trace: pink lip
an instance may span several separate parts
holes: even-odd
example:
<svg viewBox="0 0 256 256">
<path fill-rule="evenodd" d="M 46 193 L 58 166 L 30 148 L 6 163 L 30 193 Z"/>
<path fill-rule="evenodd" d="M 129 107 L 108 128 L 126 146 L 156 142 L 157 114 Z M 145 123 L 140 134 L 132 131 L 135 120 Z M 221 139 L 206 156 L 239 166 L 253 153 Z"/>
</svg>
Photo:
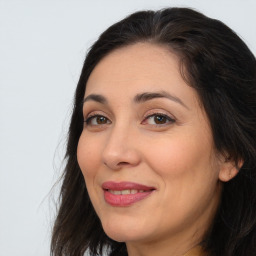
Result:
<svg viewBox="0 0 256 256">
<path fill-rule="evenodd" d="M 155 188 L 140 184 L 131 182 L 118 182 L 108 181 L 110 182 L 105 182 L 101 185 L 104 191 L 104 195 L 105 201 L 109 204 L 113 206 L 117 206 L 122 207 L 129 206 L 149 196 L 155 189 Z M 134 194 L 117 195 L 110 192 L 108 191 L 110 190 L 118 191 L 125 190 L 145 190 L 142 192 L 138 192 Z"/>
</svg>

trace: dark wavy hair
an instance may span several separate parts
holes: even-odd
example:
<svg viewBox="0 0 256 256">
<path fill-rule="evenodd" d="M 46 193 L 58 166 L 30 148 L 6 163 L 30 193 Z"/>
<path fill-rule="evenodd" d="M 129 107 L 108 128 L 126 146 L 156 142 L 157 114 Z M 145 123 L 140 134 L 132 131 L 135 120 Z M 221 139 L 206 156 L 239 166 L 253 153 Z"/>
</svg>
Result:
<svg viewBox="0 0 256 256">
<path fill-rule="evenodd" d="M 243 161 L 243 165 L 237 176 L 228 182 L 224 183 L 219 208 L 211 227 L 207 234 L 203 239 L 202 243 L 208 255 L 223 256 L 251 256 L 256 255 L 256 96 L 256 61 L 254 56 L 243 41 L 228 27 L 220 21 L 209 18 L 198 12 L 188 8 L 169 8 L 158 11 L 141 11 L 133 14 L 108 28 L 91 47 L 87 54 L 75 94 L 73 112 L 69 129 L 67 149 L 65 158 L 67 162 L 63 175 L 62 185 L 60 193 L 60 204 L 53 230 L 51 245 L 51 256 L 82 256 L 86 250 L 92 255 L 102 255 L 106 247 L 108 255 L 127 255 L 125 244 L 114 241 L 105 234 L 102 228 L 101 223 L 94 210 L 89 198 L 83 177 L 77 161 L 77 144 L 83 128 L 82 103 L 88 78 L 96 65 L 107 55 L 116 49 L 139 42 L 147 42 L 155 44 L 168 46 L 170 50 L 179 56 L 180 62 L 180 72 L 186 82 L 196 90 L 210 122 L 216 150 L 227 155 L 227 159 L 236 163 Z"/>
</svg>

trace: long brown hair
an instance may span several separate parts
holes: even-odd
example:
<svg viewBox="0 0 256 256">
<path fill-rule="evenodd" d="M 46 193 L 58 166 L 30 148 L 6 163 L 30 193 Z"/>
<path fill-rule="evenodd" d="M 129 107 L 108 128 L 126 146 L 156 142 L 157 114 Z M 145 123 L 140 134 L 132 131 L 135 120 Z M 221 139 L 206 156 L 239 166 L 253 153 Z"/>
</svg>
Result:
<svg viewBox="0 0 256 256">
<path fill-rule="evenodd" d="M 101 255 L 104 247 L 109 255 L 127 255 L 125 244 L 114 241 L 107 237 L 102 228 L 101 223 L 94 210 L 90 201 L 82 174 L 77 162 L 76 151 L 79 138 L 83 128 L 82 103 L 87 81 L 92 71 L 102 58 L 116 49 L 136 42 L 149 41 L 153 43 L 166 45 L 180 57 L 180 71 L 186 81 L 197 90 L 204 108 L 209 118 L 216 149 L 220 152 L 227 152 L 230 158 L 237 162 L 243 158 L 244 164 L 236 178 L 224 184 L 221 203 L 212 227 L 203 241 L 204 246 L 210 255 L 227 256 L 247 256 L 256 255 L 256 136 L 255 132 L 256 122 L 256 64 L 255 57 L 241 39 L 229 28 L 221 22 L 207 17 L 193 10 L 186 8 L 170 8 L 157 11 L 141 11 L 131 15 L 107 29 L 94 44 L 87 54 L 75 94 L 73 112 L 69 129 L 66 157 L 67 164 L 64 171 L 62 185 L 60 193 L 60 204 L 53 231 L 51 247 L 51 255 L 56 256 L 82 256 L 87 249 L 91 255 Z"/>
</svg>

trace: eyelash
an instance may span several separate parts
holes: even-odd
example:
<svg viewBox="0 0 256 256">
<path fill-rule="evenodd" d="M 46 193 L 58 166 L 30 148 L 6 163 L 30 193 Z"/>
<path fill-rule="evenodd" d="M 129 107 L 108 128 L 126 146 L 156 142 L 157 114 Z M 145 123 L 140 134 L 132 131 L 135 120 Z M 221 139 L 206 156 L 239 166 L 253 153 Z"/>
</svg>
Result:
<svg viewBox="0 0 256 256">
<path fill-rule="evenodd" d="M 145 120 L 149 120 L 151 118 L 157 118 L 155 117 L 165 118 L 166 122 L 162 124 L 156 124 L 158 123 L 152 124 L 150 124 L 156 126 L 160 126 L 160 127 L 175 123 L 176 120 L 175 119 L 170 117 L 169 115 L 161 113 L 152 113 L 154 114 L 147 115 L 142 122 L 143 124 Z"/>
<path fill-rule="evenodd" d="M 106 125 L 104 124 L 92 125 L 91 122 L 94 118 L 102 118 L 102 117 L 107 120 L 108 123 L 112 123 L 111 122 L 108 118 L 103 115 L 99 114 L 94 114 L 89 116 L 84 121 L 84 123 L 87 125 L 95 126 Z"/>
<path fill-rule="evenodd" d="M 93 114 L 89 116 L 84 120 L 84 123 L 88 126 L 100 126 L 108 124 L 112 123 L 111 122 L 106 116 L 99 114 Z M 158 127 L 161 127 L 175 123 L 177 121 L 173 118 L 172 118 L 168 115 L 161 113 L 155 113 L 148 115 L 143 119 L 142 124 L 145 124 L 145 121 L 150 119 L 151 118 L 157 118 L 155 117 L 165 118 L 166 122 L 162 124 L 156 124 L 158 123 L 152 124 L 150 124 L 150 125 Z M 105 118 L 103 119 L 107 122 L 106 123 L 100 124 L 96 124 L 92 125 L 91 122 L 96 118 Z"/>
</svg>

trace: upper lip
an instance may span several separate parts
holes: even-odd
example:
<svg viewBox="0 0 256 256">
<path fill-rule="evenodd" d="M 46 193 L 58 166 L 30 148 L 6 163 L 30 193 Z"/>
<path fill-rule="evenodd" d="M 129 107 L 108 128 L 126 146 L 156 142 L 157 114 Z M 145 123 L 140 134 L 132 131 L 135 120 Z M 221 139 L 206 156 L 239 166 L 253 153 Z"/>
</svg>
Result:
<svg viewBox="0 0 256 256">
<path fill-rule="evenodd" d="M 121 182 L 107 181 L 102 184 L 102 188 L 105 190 L 138 190 L 142 190 L 146 191 L 155 190 L 155 188 L 151 186 L 147 186 L 145 185 L 132 182 L 124 182 L 126 181 Z"/>
</svg>

